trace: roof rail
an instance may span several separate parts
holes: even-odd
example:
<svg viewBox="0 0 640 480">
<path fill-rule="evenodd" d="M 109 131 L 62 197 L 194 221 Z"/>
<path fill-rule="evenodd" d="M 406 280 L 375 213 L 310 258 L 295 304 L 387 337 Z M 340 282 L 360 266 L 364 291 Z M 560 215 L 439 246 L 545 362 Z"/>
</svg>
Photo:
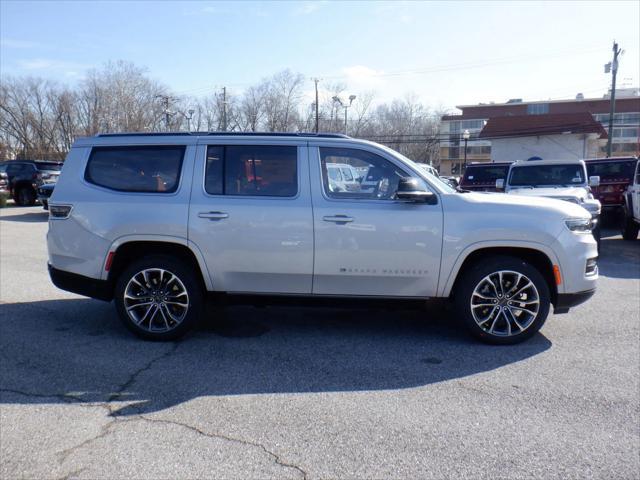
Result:
<svg viewBox="0 0 640 480">
<path fill-rule="evenodd" d="M 115 137 L 138 136 L 224 136 L 245 136 L 260 137 L 264 136 L 271 137 L 300 137 L 323 138 L 351 138 L 346 135 L 337 133 L 306 133 L 308 132 L 294 133 L 266 132 L 149 132 L 132 132 L 128 133 L 105 133 L 97 134 L 96 137 Z"/>
</svg>

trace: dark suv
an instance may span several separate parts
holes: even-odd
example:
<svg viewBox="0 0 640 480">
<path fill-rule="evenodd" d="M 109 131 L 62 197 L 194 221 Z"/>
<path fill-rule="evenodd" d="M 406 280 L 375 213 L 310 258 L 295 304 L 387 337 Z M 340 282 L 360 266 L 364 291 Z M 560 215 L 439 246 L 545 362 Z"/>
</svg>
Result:
<svg viewBox="0 0 640 480">
<path fill-rule="evenodd" d="M 9 161 L 0 163 L 0 172 L 6 173 L 8 178 L 8 190 L 11 196 L 18 205 L 25 206 L 35 205 L 37 197 L 37 191 L 38 187 L 46 183 L 56 183 L 62 166 L 62 162 L 53 162 L 20 160 L 21 161 Z"/>
</svg>

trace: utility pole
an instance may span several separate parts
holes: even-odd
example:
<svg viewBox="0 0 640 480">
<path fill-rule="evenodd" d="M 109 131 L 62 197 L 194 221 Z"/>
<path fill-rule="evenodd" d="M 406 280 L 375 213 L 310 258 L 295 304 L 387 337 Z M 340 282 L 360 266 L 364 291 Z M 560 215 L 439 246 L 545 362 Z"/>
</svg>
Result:
<svg viewBox="0 0 640 480">
<path fill-rule="evenodd" d="M 315 85 L 315 133 L 319 133 L 319 108 L 318 89 L 318 84 L 320 80 L 321 79 L 315 78 L 311 79 L 314 81 Z"/>
<path fill-rule="evenodd" d="M 227 112 L 226 91 L 226 87 L 222 87 L 223 94 L 222 92 L 223 97 L 222 108 L 223 106 L 222 125 L 222 131 L 227 131 Z"/>
<path fill-rule="evenodd" d="M 165 130 L 169 132 L 170 119 L 171 113 L 169 108 L 170 104 L 170 101 L 173 100 L 171 96 L 166 95 L 162 95 L 160 94 L 155 96 L 155 98 L 159 98 L 162 100 L 163 104 L 163 113 L 165 117 Z"/>
<path fill-rule="evenodd" d="M 618 46 L 618 45 L 614 40 L 613 47 L 613 61 L 605 66 L 605 73 L 612 72 L 612 84 L 610 98 L 610 109 L 609 122 L 607 146 L 607 157 L 611 157 L 614 118 L 615 110 L 615 100 L 616 78 L 618 67 L 618 55 L 623 52 Z"/>
</svg>

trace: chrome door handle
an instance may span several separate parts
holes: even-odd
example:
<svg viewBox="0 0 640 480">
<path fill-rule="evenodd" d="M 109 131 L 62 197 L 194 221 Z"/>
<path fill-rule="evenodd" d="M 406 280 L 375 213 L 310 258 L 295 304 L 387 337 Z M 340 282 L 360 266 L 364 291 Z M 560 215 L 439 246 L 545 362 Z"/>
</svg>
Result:
<svg viewBox="0 0 640 480">
<path fill-rule="evenodd" d="M 200 212 L 198 215 L 199 218 L 207 218 L 211 220 L 216 220 L 225 219 L 229 217 L 228 213 L 216 211 L 212 211 L 210 212 Z"/>
<path fill-rule="evenodd" d="M 324 215 L 323 220 L 328 222 L 343 223 L 353 222 L 354 218 L 344 215 L 334 215 L 332 216 L 325 216 Z"/>
</svg>

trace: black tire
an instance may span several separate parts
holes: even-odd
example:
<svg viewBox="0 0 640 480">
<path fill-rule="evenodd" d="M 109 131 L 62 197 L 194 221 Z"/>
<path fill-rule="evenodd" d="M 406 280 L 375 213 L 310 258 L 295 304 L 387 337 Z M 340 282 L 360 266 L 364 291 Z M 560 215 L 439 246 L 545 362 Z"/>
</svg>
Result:
<svg viewBox="0 0 640 480">
<path fill-rule="evenodd" d="M 507 345 L 516 344 L 526 340 L 536 334 L 544 324 L 549 313 L 551 301 L 549 287 L 542 274 L 535 267 L 517 257 L 494 255 L 480 261 L 462 273 L 461 277 L 455 286 L 454 297 L 455 309 L 459 320 L 463 323 L 471 335 L 486 343 L 497 345 Z M 526 327 L 518 333 L 506 336 L 492 333 L 479 325 L 474 318 L 471 306 L 472 298 L 478 299 L 474 294 L 474 290 L 482 283 L 484 279 L 500 271 L 508 271 L 523 275 L 529 279 L 537 291 L 539 304 L 536 314 L 530 316 L 519 310 L 518 315 L 527 315 L 529 319 Z M 511 309 L 518 311 L 518 306 L 509 307 L 505 305 L 505 311 L 504 316 L 500 313 L 499 306 L 495 305 L 498 310 L 497 315 L 493 314 L 493 305 L 485 310 L 492 312 L 489 318 L 500 317 L 494 322 L 488 321 L 499 326 L 503 324 L 505 329 L 514 325 L 514 331 L 518 322 L 514 323 L 506 319 L 506 308 L 510 308 L 509 313 L 513 314 Z M 511 285 L 525 285 L 526 282 L 515 284 L 516 275 L 510 274 Z M 500 302 L 507 302 L 508 297 L 504 295 Z M 509 305 L 516 303 L 512 297 Z M 505 285 L 509 286 L 509 280 L 505 279 Z M 507 289 L 506 293 L 517 293 Z M 518 298 L 523 298 L 525 294 L 521 294 Z"/>
<path fill-rule="evenodd" d="M 601 222 L 602 216 L 598 221 L 595 227 L 592 232 L 592 234 L 594 238 L 597 243 L 598 253 L 600 252 L 601 240 Z"/>
<path fill-rule="evenodd" d="M 31 206 L 35 205 L 36 199 L 36 195 L 32 188 L 28 187 L 22 187 L 16 192 L 15 202 L 20 206 Z"/>
<path fill-rule="evenodd" d="M 151 255 L 143 258 L 130 264 L 119 276 L 116 282 L 115 293 L 116 308 L 120 318 L 124 324 L 131 332 L 144 339 L 158 341 L 169 341 L 178 339 L 196 326 L 202 316 L 204 305 L 204 295 L 201 283 L 191 267 L 175 257 L 164 255 Z M 129 315 L 125 301 L 125 294 L 127 287 L 135 276 L 141 272 L 150 269 L 161 269 L 174 275 L 180 282 L 179 287 L 181 291 L 183 286 L 188 296 L 186 312 L 180 322 L 170 326 L 166 323 L 166 319 L 169 315 L 165 317 L 163 308 L 158 306 L 148 322 L 143 321 L 139 324 Z M 169 329 L 162 331 L 154 331 L 153 327 L 165 322 Z M 132 312 L 140 311 L 143 307 L 136 307 Z M 144 293 L 143 296 L 147 295 L 151 298 L 151 293 Z M 147 292 L 151 292 L 152 282 L 151 287 Z"/>
<path fill-rule="evenodd" d="M 625 220 L 622 230 L 622 235 L 623 239 L 629 241 L 636 240 L 638 236 L 640 229 L 640 225 L 630 218 L 628 216 Z"/>
</svg>

